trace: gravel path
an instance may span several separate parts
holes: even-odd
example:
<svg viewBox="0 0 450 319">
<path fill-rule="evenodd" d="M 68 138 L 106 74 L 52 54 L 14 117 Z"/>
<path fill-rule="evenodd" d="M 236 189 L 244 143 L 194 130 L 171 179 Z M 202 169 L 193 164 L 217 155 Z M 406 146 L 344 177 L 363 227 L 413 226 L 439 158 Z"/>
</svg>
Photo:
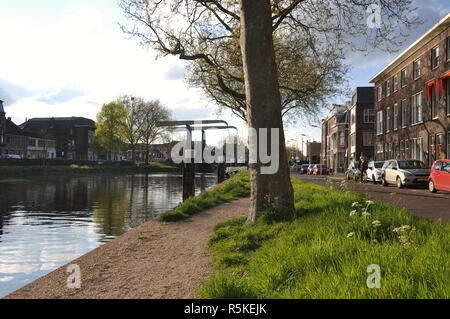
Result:
<svg viewBox="0 0 450 319">
<path fill-rule="evenodd" d="M 4 298 L 157 298 L 194 298 L 202 280 L 206 280 L 214 270 L 212 266 L 212 256 L 206 247 L 206 242 L 214 227 L 217 223 L 231 218 L 247 215 L 250 204 L 249 197 L 240 200 L 224 204 L 193 216 L 189 220 L 163 225 L 156 220 L 151 220 L 77 259 L 70 263 L 79 265 L 81 272 L 81 289 L 68 289 L 66 283 L 69 274 L 65 272 L 68 264 L 14 292 Z"/>
</svg>

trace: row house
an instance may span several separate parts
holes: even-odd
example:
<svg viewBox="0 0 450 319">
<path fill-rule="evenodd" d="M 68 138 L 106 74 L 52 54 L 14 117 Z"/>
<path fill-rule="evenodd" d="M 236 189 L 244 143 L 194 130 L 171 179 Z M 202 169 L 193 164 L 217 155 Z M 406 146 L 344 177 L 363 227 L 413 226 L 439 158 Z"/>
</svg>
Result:
<svg viewBox="0 0 450 319">
<path fill-rule="evenodd" d="M 52 139 L 56 141 L 56 158 L 63 158 L 73 160 L 95 160 L 95 156 L 91 146 L 94 140 L 94 134 L 96 129 L 95 122 L 89 119 L 81 117 L 69 117 L 55 118 L 33 118 L 20 125 L 24 132 L 32 136 L 38 136 Z"/>
<path fill-rule="evenodd" d="M 450 158 L 450 73 L 449 69 L 450 59 L 450 13 L 446 16 L 399 55 L 369 81 L 375 84 L 375 101 L 376 123 L 375 150 L 377 160 L 400 159 L 414 159 L 421 160 L 429 165 L 439 158 Z"/>
<path fill-rule="evenodd" d="M 55 158 L 56 154 L 55 144 L 55 140 L 40 137 L 36 135 L 28 134 L 22 130 L 19 126 L 12 122 L 11 118 L 7 118 L 3 105 L 3 101 L 0 100 L 0 155 L 18 155 L 22 158 L 36 159 L 49 158 Z"/>
<path fill-rule="evenodd" d="M 334 105 L 330 113 L 326 118 L 322 120 L 322 156 L 321 161 L 329 167 L 334 172 L 344 172 L 351 161 L 358 161 L 362 154 L 370 159 L 374 158 L 375 113 L 374 102 L 374 87 L 356 87 L 352 94 L 352 100 L 345 105 Z"/>
</svg>

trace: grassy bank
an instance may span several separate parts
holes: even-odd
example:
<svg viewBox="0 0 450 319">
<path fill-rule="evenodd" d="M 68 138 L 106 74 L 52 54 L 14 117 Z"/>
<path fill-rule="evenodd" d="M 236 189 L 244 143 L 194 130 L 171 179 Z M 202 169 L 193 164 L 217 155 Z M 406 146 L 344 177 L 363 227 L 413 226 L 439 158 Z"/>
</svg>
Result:
<svg viewBox="0 0 450 319">
<path fill-rule="evenodd" d="M 419 218 L 399 208 L 369 201 L 361 194 L 308 183 L 293 179 L 297 217 L 289 221 L 278 220 L 272 212 L 266 212 L 255 224 L 248 226 L 244 225 L 246 218 L 242 217 L 218 224 L 207 244 L 213 253 L 218 273 L 205 282 L 199 292 L 199 298 L 450 298 L 450 279 L 449 246 L 450 225 Z M 366 269 L 373 264 L 379 265 L 381 272 L 381 288 L 369 289 L 366 284 L 369 274 Z"/>
<path fill-rule="evenodd" d="M 133 172 L 140 173 L 175 172 L 179 172 L 179 167 L 171 166 L 161 163 L 156 163 L 151 165 L 141 166 L 80 166 L 78 165 L 62 166 L 57 165 L 49 166 L 0 166 L 0 178 L 37 175 L 52 174 L 77 174 L 109 172 Z"/>
<path fill-rule="evenodd" d="M 209 191 L 204 191 L 197 196 L 186 200 L 181 205 L 174 209 L 161 215 L 159 219 L 162 222 L 171 222 L 183 220 L 188 218 L 192 215 L 223 203 L 231 201 L 240 198 L 250 196 L 250 183 L 248 171 L 241 171 L 232 175 L 228 180 Z"/>
</svg>

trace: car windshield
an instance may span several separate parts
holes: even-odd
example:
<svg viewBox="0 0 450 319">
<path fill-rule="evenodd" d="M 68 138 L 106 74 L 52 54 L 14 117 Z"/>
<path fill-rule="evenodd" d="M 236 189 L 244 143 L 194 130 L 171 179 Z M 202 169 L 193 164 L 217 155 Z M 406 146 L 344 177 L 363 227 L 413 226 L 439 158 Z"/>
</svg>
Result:
<svg viewBox="0 0 450 319">
<path fill-rule="evenodd" d="M 400 169 L 425 169 L 429 168 L 422 162 L 417 160 L 410 160 L 406 161 L 398 161 L 398 165 Z"/>
<path fill-rule="evenodd" d="M 384 162 L 375 162 L 374 164 L 375 168 L 382 168 L 384 164 Z"/>
</svg>

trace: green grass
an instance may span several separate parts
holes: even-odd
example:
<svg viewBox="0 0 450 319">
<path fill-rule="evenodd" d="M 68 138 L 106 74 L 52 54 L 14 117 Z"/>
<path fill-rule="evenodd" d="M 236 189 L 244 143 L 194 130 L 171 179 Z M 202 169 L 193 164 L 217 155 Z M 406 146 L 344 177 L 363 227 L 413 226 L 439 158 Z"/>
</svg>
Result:
<svg viewBox="0 0 450 319">
<path fill-rule="evenodd" d="M 227 180 L 210 191 L 203 191 L 198 196 L 189 198 L 176 208 L 161 215 L 159 219 L 160 222 L 173 222 L 183 220 L 188 218 L 192 215 L 223 203 L 238 199 L 239 198 L 250 196 L 250 181 L 248 171 L 241 171 L 234 174 Z"/>
<path fill-rule="evenodd" d="M 51 173 L 52 174 L 75 174 L 111 172 L 140 172 L 145 173 L 168 172 L 178 172 L 180 168 L 161 163 L 153 163 L 155 164 L 140 166 L 119 166 L 121 165 L 113 166 L 86 166 L 73 165 L 67 166 L 59 165 L 37 166 L 29 165 L 31 166 L 0 166 L 0 178 L 7 177 L 38 175 Z"/>
<path fill-rule="evenodd" d="M 320 186 L 293 179 L 297 216 L 291 220 L 279 220 L 272 212 L 266 212 L 252 225 L 245 225 L 246 216 L 219 223 L 208 241 L 208 246 L 213 253 L 218 272 L 204 283 L 197 295 L 201 298 L 450 298 L 449 236 L 450 228 L 448 224 L 416 217 L 404 210 L 381 203 L 368 204 L 363 194 L 338 190 L 329 186 Z M 381 272 L 381 288 L 368 288 L 366 282 L 369 275 L 366 268 L 372 264 L 380 265 Z M 358 201 L 361 207 L 351 205 Z M 408 225 L 402 229 L 397 228 Z"/>
</svg>

